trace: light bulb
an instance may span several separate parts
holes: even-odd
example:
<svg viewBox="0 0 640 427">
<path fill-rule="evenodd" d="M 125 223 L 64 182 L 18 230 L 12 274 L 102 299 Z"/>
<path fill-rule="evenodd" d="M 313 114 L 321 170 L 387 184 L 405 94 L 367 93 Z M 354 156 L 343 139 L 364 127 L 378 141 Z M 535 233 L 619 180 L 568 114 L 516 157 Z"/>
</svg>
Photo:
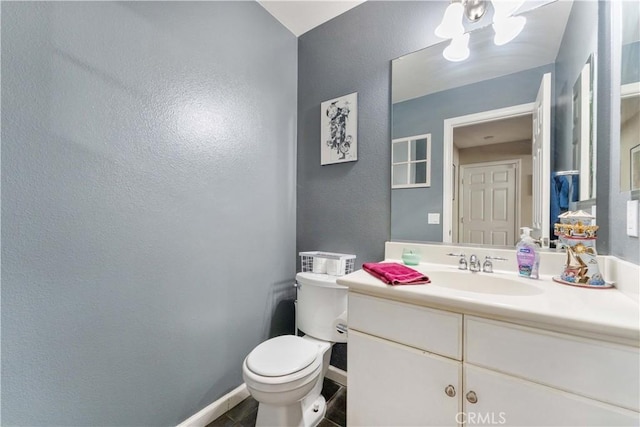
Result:
<svg viewBox="0 0 640 427">
<path fill-rule="evenodd" d="M 470 37 L 469 33 L 464 33 L 466 34 L 459 35 L 452 39 L 450 45 L 444 49 L 443 54 L 444 58 L 452 62 L 457 62 L 466 60 L 470 56 L 470 51 L 468 47 L 469 37 Z"/>
<path fill-rule="evenodd" d="M 494 43 L 499 46 L 508 43 L 517 37 L 523 29 L 526 23 L 526 18 L 522 16 L 515 17 L 510 17 L 498 20 L 494 20 L 493 27 L 495 32 Z"/>
<path fill-rule="evenodd" d="M 453 38 L 464 33 L 464 28 L 462 21 L 464 10 L 462 3 L 458 2 L 454 2 L 448 6 L 444 14 L 442 21 L 435 30 L 435 35 L 442 38 Z"/>
</svg>

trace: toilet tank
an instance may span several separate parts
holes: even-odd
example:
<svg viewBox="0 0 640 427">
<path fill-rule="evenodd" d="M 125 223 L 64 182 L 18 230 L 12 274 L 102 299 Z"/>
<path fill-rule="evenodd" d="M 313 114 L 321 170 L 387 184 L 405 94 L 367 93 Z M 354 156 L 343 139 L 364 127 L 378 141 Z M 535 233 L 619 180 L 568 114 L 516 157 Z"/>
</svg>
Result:
<svg viewBox="0 0 640 427">
<path fill-rule="evenodd" d="M 296 312 L 298 329 L 310 336 L 318 339 L 333 342 L 347 342 L 346 328 L 347 322 L 347 292 L 348 288 L 337 284 L 335 276 L 305 272 L 296 274 L 297 292 L 297 307 Z"/>
</svg>

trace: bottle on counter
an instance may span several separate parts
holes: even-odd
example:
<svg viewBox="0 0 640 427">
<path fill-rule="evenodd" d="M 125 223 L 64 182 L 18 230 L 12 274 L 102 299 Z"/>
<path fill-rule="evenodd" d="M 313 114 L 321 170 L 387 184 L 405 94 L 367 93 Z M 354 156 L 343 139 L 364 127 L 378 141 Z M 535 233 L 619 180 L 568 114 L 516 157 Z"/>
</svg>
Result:
<svg viewBox="0 0 640 427">
<path fill-rule="evenodd" d="M 518 272 L 520 276 L 535 279 L 539 279 L 539 262 L 540 256 L 535 242 L 530 234 L 532 229 L 528 227 L 521 227 L 522 235 L 521 233 L 520 240 L 516 246 L 516 255 L 518 266 Z"/>
</svg>

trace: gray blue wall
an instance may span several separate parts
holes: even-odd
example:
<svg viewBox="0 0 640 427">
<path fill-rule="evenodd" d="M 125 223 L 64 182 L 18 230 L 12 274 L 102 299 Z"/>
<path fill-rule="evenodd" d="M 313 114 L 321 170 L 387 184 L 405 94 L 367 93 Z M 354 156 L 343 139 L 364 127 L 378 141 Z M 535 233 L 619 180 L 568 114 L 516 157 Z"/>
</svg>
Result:
<svg viewBox="0 0 640 427">
<path fill-rule="evenodd" d="M 382 1 L 369 1 L 298 37 L 298 146 L 297 198 L 298 202 L 297 251 L 320 250 L 356 254 L 356 269 L 363 263 L 382 259 L 384 255 L 384 242 L 390 239 L 391 203 L 390 176 L 390 87 L 391 59 L 422 48 L 438 41 L 432 30 L 438 24 L 448 2 Z M 320 105 L 323 101 L 358 91 L 358 162 L 320 166 Z M 335 345 L 331 364 L 346 370 L 346 345 Z"/>
<path fill-rule="evenodd" d="M 431 159 L 433 159 L 431 177 L 431 188 L 395 189 L 391 191 L 391 238 L 397 240 L 442 241 L 442 225 L 427 225 L 427 213 L 442 213 L 443 199 L 442 189 L 444 168 L 442 164 L 443 152 L 443 124 L 445 119 L 490 110 L 534 102 L 544 74 L 554 71 L 554 64 L 548 65 L 453 89 L 394 104 L 392 110 L 393 117 L 392 138 L 397 138 L 428 133 L 432 135 Z"/>
<path fill-rule="evenodd" d="M 247 353 L 270 334 L 284 331 L 272 316 L 277 304 L 290 296 L 295 269 L 297 39 L 255 2 L 196 2 L 190 3 L 2 2 L 2 425 L 175 425 L 242 383 L 241 362 Z"/>
<path fill-rule="evenodd" d="M 298 170 L 297 179 L 298 211 L 297 244 L 298 250 L 325 250 L 357 254 L 357 268 L 364 262 L 380 260 L 384 254 L 384 242 L 390 239 L 390 211 L 391 201 L 390 178 L 390 60 L 439 41 L 433 33 L 447 5 L 446 2 L 369 1 L 304 34 L 299 38 L 298 125 Z M 320 102 L 353 92 L 358 92 L 358 162 L 320 166 Z"/>
</svg>

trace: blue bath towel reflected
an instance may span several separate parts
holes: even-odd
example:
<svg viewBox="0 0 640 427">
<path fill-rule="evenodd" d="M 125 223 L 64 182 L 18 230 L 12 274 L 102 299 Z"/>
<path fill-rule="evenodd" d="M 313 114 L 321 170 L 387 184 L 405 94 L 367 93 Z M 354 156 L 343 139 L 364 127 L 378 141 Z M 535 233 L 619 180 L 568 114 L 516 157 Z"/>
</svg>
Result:
<svg viewBox="0 0 640 427">
<path fill-rule="evenodd" d="M 558 216 L 567 211 L 568 211 L 570 202 L 578 201 L 579 191 L 579 175 L 575 174 L 571 175 L 564 174 L 560 175 L 556 172 L 552 174 L 551 187 L 551 201 L 550 205 L 551 227 L 551 236 L 553 236 L 553 224 L 560 221 L 559 220 Z"/>
</svg>

